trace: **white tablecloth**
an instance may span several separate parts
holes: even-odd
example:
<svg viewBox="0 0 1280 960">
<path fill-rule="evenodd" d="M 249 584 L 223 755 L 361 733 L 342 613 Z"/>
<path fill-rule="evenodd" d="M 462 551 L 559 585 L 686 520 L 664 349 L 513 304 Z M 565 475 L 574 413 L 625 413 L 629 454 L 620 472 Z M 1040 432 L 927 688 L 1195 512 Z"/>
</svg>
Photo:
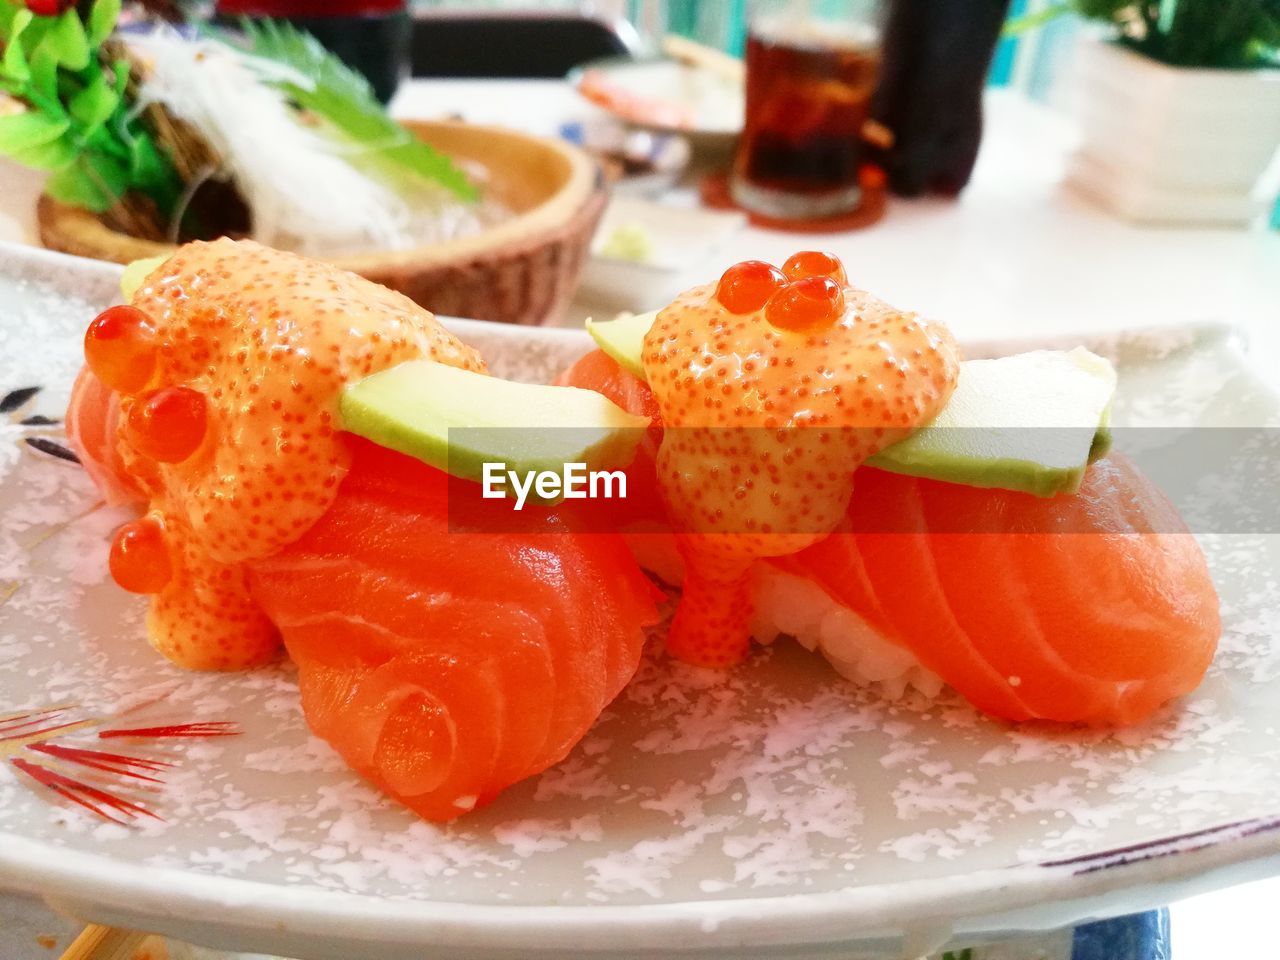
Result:
<svg viewBox="0 0 1280 960">
<path fill-rule="evenodd" d="M 986 134 L 973 180 L 959 200 L 894 200 L 884 220 L 867 230 L 838 234 L 797 234 L 748 227 L 723 250 L 720 267 L 747 257 L 780 261 L 796 249 L 818 246 L 841 255 L 853 281 L 894 303 L 944 320 L 962 336 L 992 336 L 1111 329 L 1139 325 L 1225 320 L 1247 326 L 1280 347 L 1280 233 L 1198 228 L 1147 228 L 1124 223 L 1061 185 L 1075 135 L 1069 120 L 1011 91 L 992 91 L 987 98 Z M 391 106 L 404 118 L 456 113 L 471 121 L 516 126 L 535 133 L 554 134 L 564 121 L 588 118 L 596 111 L 561 81 L 431 81 L 406 84 Z M 692 204 L 690 191 L 667 199 Z"/>
</svg>

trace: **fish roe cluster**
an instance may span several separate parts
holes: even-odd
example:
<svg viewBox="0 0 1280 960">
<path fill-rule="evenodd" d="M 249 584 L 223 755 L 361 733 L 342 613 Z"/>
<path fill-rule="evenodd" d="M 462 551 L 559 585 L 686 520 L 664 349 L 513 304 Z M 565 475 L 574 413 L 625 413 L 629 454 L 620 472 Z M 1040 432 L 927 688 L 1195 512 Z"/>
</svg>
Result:
<svg viewBox="0 0 1280 960">
<path fill-rule="evenodd" d="M 238 669 L 271 658 L 278 648 L 275 630 L 247 596 L 245 563 L 274 553 L 306 532 L 331 505 L 350 462 L 339 424 L 339 397 L 344 385 L 402 362 L 425 357 L 467 369 L 484 370 L 479 356 L 442 328 L 428 312 L 401 295 L 334 267 L 239 240 L 185 245 L 147 278 L 129 304 L 110 308 L 93 321 L 85 337 L 86 360 L 94 374 L 122 398 L 118 448 L 124 467 L 150 500 L 146 516 L 118 530 L 109 561 L 112 575 L 123 588 L 152 595 L 149 636 L 160 651 L 184 667 Z"/>
<path fill-rule="evenodd" d="M 661 489 L 682 534 L 678 537 L 689 573 L 667 646 L 674 655 L 707 666 L 728 666 L 741 660 L 749 650 L 749 608 L 744 578 L 755 559 L 797 552 L 834 530 L 848 506 L 854 470 L 868 458 L 931 420 L 948 400 L 957 380 L 959 356 L 947 328 L 896 308 L 847 283 L 844 265 L 830 254 L 807 250 L 790 258 L 780 269 L 756 260 L 731 266 L 716 284 L 690 289 L 659 313 L 644 342 L 643 365 L 666 427 L 657 465 Z"/>
</svg>

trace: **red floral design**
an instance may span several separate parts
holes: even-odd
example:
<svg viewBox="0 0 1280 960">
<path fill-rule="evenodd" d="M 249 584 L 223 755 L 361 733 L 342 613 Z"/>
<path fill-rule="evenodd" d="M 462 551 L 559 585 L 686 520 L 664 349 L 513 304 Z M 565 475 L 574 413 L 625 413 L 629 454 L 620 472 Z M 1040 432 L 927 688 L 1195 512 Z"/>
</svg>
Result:
<svg viewBox="0 0 1280 960">
<path fill-rule="evenodd" d="M 118 716 L 77 718 L 75 704 L 0 716 L 0 758 L 28 779 L 66 801 L 86 809 L 105 820 L 123 824 L 139 818 L 164 819 L 142 800 L 125 794 L 132 786 L 163 787 L 165 771 L 175 766 L 177 761 L 101 750 L 55 742 L 59 738 L 97 728 L 98 740 L 123 739 L 149 742 L 230 736 L 241 732 L 234 723 L 219 721 L 140 727 L 117 726 Z"/>
</svg>

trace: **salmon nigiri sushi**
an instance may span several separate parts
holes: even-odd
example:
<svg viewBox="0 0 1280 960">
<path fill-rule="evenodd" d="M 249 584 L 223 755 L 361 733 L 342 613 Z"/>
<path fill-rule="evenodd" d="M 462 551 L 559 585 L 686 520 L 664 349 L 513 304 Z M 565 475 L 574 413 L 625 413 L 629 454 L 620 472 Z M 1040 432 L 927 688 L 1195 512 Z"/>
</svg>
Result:
<svg viewBox="0 0 1280 960">
<path fill-rule="evenodd" d="M 1118 727 L 1142 721 L 1163 704 L 1196 688 L 1210 664 L 1221 630 L 1218 599 L 1200 547 L 1164 495 L 1124 457 L 1114 454 L 1091 465 L 1079 493 L 1049 498 L 896 475 L 871 468 L 860 470 L 843 528 L 799 554 L 774 560 L 775 571 L 761 579 L 777 612 L 794 603 L 797 581 L 820 588 L 822 599 L 801 617 L 760 614 L 759 631 L 794 632 L 856 675 L 876 662 L 860 665 L 858 637 L 874 634 L 880 658 L 886 643 L 915 681 L 938 676 L 986 713 L 1006 720 L 1042 719 Z M 837 633 L 826 623 L 829 616 L 843 627 Z"/>
<path fill-rule="evenodd" d="M 447 821 L 489 801 L 505 788 L 558 762 L 580 740 L 640 664 L 646 626 L 656 621 L 655 592 L 617 535 L 575 533 L 556 507 L 540 507 L 517 533 L 491 533 L 465 520 L 479 485 L 451 482 L 442 469 L 343 431 L 339 397 L 348 385 L 404 363 L 424 361 L 481 375 L 484 362 L 424 310 L 404 297 L 338 269 L 246 242 L 189 244 L 150 273 L 127 305 L 110 308 L 92 323 L 86 337 L 87 365 L 76 383 L 67 417 L 69 440 L 108 501 L 139 504 L 144 515 L 117 531 L 110 555 L 111 574 L 123 588 L 149 596 L 148 635 L 155 648 L 177 664 L 196 669 L 243 669 L 271 660 L 282 642 L 298 668 L 302 708 L 313 731 L 332 745 L 356 771 L 427 819 Z"/>
<path fill-rule="evenodd" d="M 856 681 L 876 684 L 893 697 L 910 687 L 932 697 L 948 684 L 986 714 L 1012 722 L 1035 719 L 1114 726 L 1137 723 L 1199 684 L 1215 652 L 1221 629 L 1218 599 L 1203 553 L 1175 510 L 1157 487 L 1123 456 L 1114 454 L 1089 465 L 1077 490 L 1049 497 L 906 476 L 862 465 L 849 474 L 847 505 L 836 523 L 805 547 L 756 558 L 737 597 L 755 641 L 767 643 L 785 634 L 826 655 L 839 672 Z M 599 391 L 661 425 L 667 410 L 645 392 L 645 381 L 597 350 L 566 371 L 560 382 Z M 640 563 L 669 582 L 688 585 L 687 552 L 681 549 L 681 521 L 673 515 L 666 536 L 652 533 L 629 538 Z M 679 316 L 672 307 L 659 314 L 665 340 L 684 322 L 694 327 L 714 320 L 689 376 L 712 366 L 716 349 L 742 320 L 716 317 L 723 305 L 698 300 Z M 767 331 L 757 353 L 741 347 L 728 368 L 775 362 L 767 355 L 786 330 Z M 812 390 L 801 380 L 788 398 L 786 387 L 774 387 L 769 406 L 776 410 L 790 398 L 800 409 L 812 401 Z M 660 457 L 633 464 L 636 482 L 662 488 Z M 774 282 L 781 291 L 805 269 L 791 262 Z M 844 280 L 833 258 L 809 254 L 832 279 Z M 754 282 L 769 283 L 771 275 L 755 267 Z M 726 393 L 734 390 L 731 373 L 720 379 Z M 666 382 L 677 378 L 671 371 L 654 370 Z M 644 339 L 647 357 L 653 332 Z"/>
</svg>

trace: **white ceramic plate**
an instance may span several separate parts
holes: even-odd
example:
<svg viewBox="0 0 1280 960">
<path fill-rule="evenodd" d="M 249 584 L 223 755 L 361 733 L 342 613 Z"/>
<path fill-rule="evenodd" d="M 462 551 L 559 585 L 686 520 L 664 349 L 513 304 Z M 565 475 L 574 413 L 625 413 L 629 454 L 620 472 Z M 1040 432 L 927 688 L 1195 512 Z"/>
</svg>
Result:
<svg viewBox="0 0 1280 960">
<path fill-rule="evenodd" d="M 1222 596 L 1226 627 L 1221 653 L 1200 691 L 1144 728 L 1116 734 L 1002 728 L 956 701 L 886 704 L 839 681 L 820 660 L 782 643 L 725 677 L 651 662 L 568 760 L 454 826 L 421 823 L 362 784 L 303 725 L 288 666 L 232 675 L 187 674 L 162 662 L 143 641 L 139 604 L 104 581 L 105 537 L 119 517 L 92 508 L 96 496 L 79 468 L 31 448 L 26 439 L 57 440 L 57 428 L 16 422 L 33 414 L 58 416 L 77 364 L 79 331 L 113 292 L 115 270 L 50 253 L 0 250 L 0 393 L 36 384 L 45 388 L 0 427 L 0 715 L 72 703 L 63 718 L 108 718 L 53 742 L 171 760 L 163 785 L 128 792 L 162 818 L 115 825 L 62 802 L 14 769 L 12 742 L 0 740 L 0 885 L 33 892 L 83 917 L 153 930 L 208 944 L 324 958 L 419 958 L 430 943 L 454 958 L 616 956 L 683 950 L 733 958 L 857 956 L 878 943 L 921 952 L 950 935 L 1040 928 L 1152 906 L 1196 890 L 1260 876 L 1280 868 L 1280 587 L 1275 536 L 1203 537 Z M 1121 368 L 1118 423 L 1276 425 L 1280 405 L 1246 369 L 1230 336 L 1206 330 L 1126 335 L 1092 342 Z M 582 334 L 459 322 L 456 327 L 506 373 L 543 378 L 588 345 Z M 101 741 L 97 731 L 192 721 L 236 721 L 243 733 L 218 739 Z M 988 344 L 972 353 L 1026 346 Z"/>
<path fill-rule="evenodd" d="M 627 58 L 607 58 L 583 65 L 569 74 L 568 81 L 588 99 L 630 124 L 657 132 L 676 133 L 689 137 L 698 148 L 724 150 L 736 140 L 742 129 L 745 106 L 744 84 L 710 70 L 669 59 L 638 60 Z M 583 79 L 589 77 L 599 81 L 594 89 L 607 92 L 608 100 L 583 90 Z"/>
<path fill-rule="evenodd" d="M 639 312 L 660 307 L 671 301 L 678 293 L 717 273 L 717 257 L 729 239 L 746 225 L 746 216 L 739 212 L 705 210 L 699 207 L 680 207 L 636 198 L 613 195 L 602 217 L 580 280 L 580 295 L 604 306 Z M 618 229 L 641 231 L 648 241 L 651 253 L 645 260 L 627 260 L 602 252 Z"/>
</svg>

